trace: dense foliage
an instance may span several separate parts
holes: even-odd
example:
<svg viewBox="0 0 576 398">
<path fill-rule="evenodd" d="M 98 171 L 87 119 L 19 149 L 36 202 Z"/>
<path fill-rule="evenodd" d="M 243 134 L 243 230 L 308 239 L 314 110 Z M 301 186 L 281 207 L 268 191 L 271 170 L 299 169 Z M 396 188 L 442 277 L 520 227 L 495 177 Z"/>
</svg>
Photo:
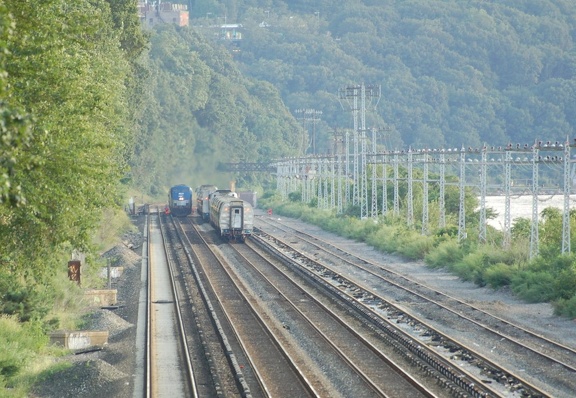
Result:
<svg viewBox="0 0 576 398">
<path fill-rule="evenodd" d="M 104 209 L 118 205 L 121 191 L 120 179 L 126 171 L 133 149 L 135 126 L 139 68 L 136 62 L 145 45 L 134 2 L 126 0 L 52 0 L 42 1 L 4 0 L 0 7 L 0 109 L 1 113 L 0 170 L 0 312 L 3 327 L 19 320 L 30 325 L 18 330 L 35 334 L 24 338 L 14 337 L 11 350 L 17 355 L 8 355 L 0 349 L 0 386 L 11 382 L 31 358 L 27 350 L 35 344 L 44 345 L 46 331 L 58 326 L 58 319 L 46 318 L 59 297 L 75 288 L 65 281 L 66 263 L 73 249 L 91 253 L 93 239 Z M 27 338 L 35 342 L 20 345 Z M 17 347 L 26 347 L 26 352 L 18 351 Z"/>
<path fill-rule="evenodd" d="M 271 84 L 244 77 L 240 72 L 229 51 L 224 48 L 211 45 L 191 28 L 180 28 L 170 25 L 159 25 L 151 34 L 151 45 L 145 61 L 150 74 L 144 104 L 142 128 L 136 148 L 136 155 L 132 169 L 134 183 L 152 194 L 163 193 L 168 185 L 180 183 L 196 186 L 209 183 L 227 187 L 231 176 L 216 172 L 220 162 L 267 162 L 273 159 L 298 154 L 302 133 L 296 122 L 284 106 L 277 91 Z M 242 176 L 242 183 L 255 182 L 250 176 Z"/>
<path fill-rule="evenodd" d="M 128 105 L 130 93 L 128 82 L 133 78 L 129 52 L 121 46 L 121 36 L 128 33 L 116 29 L 113 19 L 115 2 L 99 1 L 70 2 L 53 0 L 44 2 L 4 1 L 9 13 L 4 15 L 12 24 L 5 41 L 4 65 L 6 72 L 6 103 L 31 115 L 29 120 L 10 113 L 4 126 L 13 132 L 3 136 L 2 148 L 9 155 L 3 165 L 7 179 L 8 197 L 17 199 L 4 201 L 0 207 L 0 245 L 3 249 L 2 272 L 23 272 L 31 281 L 50 270 L 58 258 L 55 254 L 73 248 L 83 250 L 88 248 L 102 209 L 113 204 L 117 197 L 120 177 L 127 163 L 133 132 L 131 125 L 132 113 Z M 135 15 L 125 14 L 126 26 Z"/>
<path fill-rule="evenodd" d="M 279 1 L 195 0 L 191 15 L 197 25 L 227 22 L 241 23 L 244 27 L 241 51 L 237 57 L 244 73 L 270 82 L 279 89 L 289 109 L 312 108 L 323 111 L 319 127 L 320 151 L 330 149 L 330 133 L 334 128 L 351 127 L 350 104 L 337 98 L 340 88 L 361 83 L 381 85 L 381 97 L 375 112 L 368 110 L 366 127 L 389 128 L 383 142 L 390 150 L 411 145 L 417 147 L 504 145 L 509 142 L 530 143 L 535 139 L 562 140 L 575 134 L 576 116 L 573 109 L 576 92 L 576 3 L 569 0 L 505 0 L 501 1 L 391 0 L 386 1 L 360 0 L 339 2 L 336 8 L 331 1 Z"/>
</svg>

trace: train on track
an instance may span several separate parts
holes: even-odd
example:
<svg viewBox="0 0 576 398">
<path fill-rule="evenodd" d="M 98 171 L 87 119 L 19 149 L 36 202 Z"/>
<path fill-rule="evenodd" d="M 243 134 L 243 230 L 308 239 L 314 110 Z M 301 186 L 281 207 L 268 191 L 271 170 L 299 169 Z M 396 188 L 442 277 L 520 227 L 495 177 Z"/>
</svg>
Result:
<svg viewBox="0 0 576 398">
<path fill-rule="evenodd" d="M 208 222 L 210 218 L 210 206 L 209 197 L 211 193 L 218 190 L 217 186 L 213 185 L 202 185 L 197 187 L 195 191 L 196 197 L 196 213 L 201 217 L 202 221 Z"/>
<path fill-rule="evenodd" d="M 193 200 L 193 193 L 192 188 L 186 185 L 181 184 L 173 186 L 169 190 L 168 199 L 168 203 L 169 209 L 171 214 L 175 216 L 189 216 L 192 212 Z"/>
<path fill-rule="evenodd" d="M 210 222 L 223 239 L 230 241 L 244 242 L 252 233 L 254 221 L 254 211 L 252 206 L 246 201 L 240 199 L 236 193 L 229 190 L 218 190 L 210 194 Z"/>
</svg>

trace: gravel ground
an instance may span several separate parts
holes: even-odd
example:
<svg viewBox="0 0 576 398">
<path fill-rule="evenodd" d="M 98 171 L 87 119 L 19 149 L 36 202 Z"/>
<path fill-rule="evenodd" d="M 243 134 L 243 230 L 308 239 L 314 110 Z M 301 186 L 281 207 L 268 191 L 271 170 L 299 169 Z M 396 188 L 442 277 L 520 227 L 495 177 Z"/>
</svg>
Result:
<svg viewBox="0 0 576 398">
<path fill-rule="evenodd" d="M 118 309 L 113 310 L 97 309 L 90 315 L 87 330 L 109 330 L 108 344 L 101 350 L 77 355 L 72 354 L 58 360 L 70 363 L 70 367 L 51 376 L 34 386 L 29 396 L 33 398 L 82 398 L 105 397 L 132 397 L 135 363 L 135 354 L 136 328 L 140 287 L 141 252 L 142 234 L 131 234 L 124 237 L 123 242 L 101 256 L 111 259 L 111 265 L 124 267 L 123 275 L 113 281 L 113 286 L 118 292 Z M 143 217 L 133 220 L 141 228 Z"/>
<path fill-rule="evenodd" d="M 97 309 L 91 317 L 91 329 L 108 330 L 110 334 L 108 344 L 103 350 L 79 355 L 71 355 L 62 359 L 71 363 L 69 368 L 53 375 L 35 386 L 30 396 L 34 398 L 103 397 L 133 397 L 133 375 L 135 367 L 135 343 L 140 283 L 140 263 L 141 235 L 128 237 L 129 244 L 125 242 L 103 255 L 114 258 L 113 265 L 126 267 L 123 275 L 115 281 L 114 288 L 118 289 L 119 308 L 113 311 Z M 422 262 L 406 261 L 395 256 L 383 254 L 361 243 L 350 241 L 324 231 L 314 226 L 307 225 L 307 231 L 326 239 L 331 239 L 344 246 L 346 250 L 373 261 L 392 263 L 398 271 L 453 296 L 465 299 L 504 318 L 512 320 L 528 327 L 542 334 L 571 346 L 576 346 L 576 321 L 553 316 L 552 306 L 546 304 L 527 304 L 515 299 L 506 288 L 496 291 L 489 288 L 480 288 L 441 270 L 432 270 L 424 266 Z M 296 228 L 303 223 L 296 220 L 290 220 Z M 139 217 L 134 223 L 141 224 L 143 217 Z"/>
<path fill-rule="evenodd" d="M 396 271 L 417 280 L 421 283 L 475 305 L 487 311 L 536 331 L 543 335 L 563 343 L 568 346 L 576 348 L 576 320 L 563 318 L 554 315 L 552 306 L 546 303 L 528 304 L 514 297 L 508 288 L 495 290 L 488 287 L 479 287 L 472 283 L 463 281 L 456 276 L 442 270 L 428 268 L 423 262 L 406 260 L 397 256 L 382 253 L 363 243 L 352 241 L 322 230 L 318 227 L 283 217 L 278 217 L 283 222 L 296 228 L 301 228 L 306 224 L 306 232 L 337 244 L 346 251 L 357 256 L 374 262 L 393 266 Z"/>
</svg>

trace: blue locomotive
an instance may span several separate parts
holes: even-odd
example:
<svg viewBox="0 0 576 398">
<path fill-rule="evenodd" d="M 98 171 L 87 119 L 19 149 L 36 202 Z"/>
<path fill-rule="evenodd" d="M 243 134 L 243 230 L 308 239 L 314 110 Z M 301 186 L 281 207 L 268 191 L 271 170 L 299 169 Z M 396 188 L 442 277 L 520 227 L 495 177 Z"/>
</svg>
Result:
<svg viewBox="0 0 576 398">
<path fill-rule="evenodd" d="M 177 216 L 186 216 L 192 214 L 192 190 L 189 186 L 183 185 L 177 185 L 170 188 L 168 196 L 168 203 L 169 209 L 172 215 Z"/>
</svg>

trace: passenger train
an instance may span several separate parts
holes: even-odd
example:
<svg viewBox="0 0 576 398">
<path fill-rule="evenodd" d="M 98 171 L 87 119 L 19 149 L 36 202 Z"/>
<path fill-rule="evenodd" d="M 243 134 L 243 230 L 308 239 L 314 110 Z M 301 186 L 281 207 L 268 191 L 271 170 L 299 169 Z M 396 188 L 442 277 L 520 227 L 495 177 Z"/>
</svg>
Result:
<svg viewBox="0 0 576 398">
<path fill-rule="evenodd" d="M 240 199 L 236 193 L 229 191 L 224 193 L 216 191 L 210 195 L 210 222 L 222 238 L 226 239 L 230 241 L 244 242 L 252 233 L 254 221 L 254 211 L 250 203 Z"/>
<path fill-rule="evenodd" d="M 168 196 L 168 203 L 169 209 L 171 214 L 175 216 L 186 216 L 192 214 L 192 202 L 193 196 L 192 189 L 188 186 L 181 184 L 182 185 L 177 185 L 170 188 Z"/>
<path fill-rule="evenodd" d="M 201 217 L 202 221 L 209 221 L 210 214 L 210 210 L 209 195 L 213 192 L 218 190 L 217 186 L 213 185 L 202 185 L 197 187 L 195 192 L 196 196 L 196 213 Z"/>
</svg>

